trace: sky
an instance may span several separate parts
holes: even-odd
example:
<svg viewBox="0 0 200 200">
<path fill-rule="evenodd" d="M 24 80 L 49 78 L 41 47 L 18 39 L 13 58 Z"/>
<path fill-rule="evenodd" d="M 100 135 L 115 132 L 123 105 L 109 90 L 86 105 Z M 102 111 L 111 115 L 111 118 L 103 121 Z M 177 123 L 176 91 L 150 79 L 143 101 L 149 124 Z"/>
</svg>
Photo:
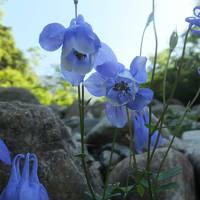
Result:
<svg viewBox="0 0 200 200">
<path fill-rule="evenodd" d="M 78 13 L 83 15 L 86 21 L 91 24 L 95 33 L 99 36 L 100 40 L 109 45 L 115 53 L 119 61 L 127 67 L 129 67 L 133 58 L 139 54 L 139 50 L 142 32 L 147 19 L 152 10 L 152 5 L 151 0 L 79 0 Z M 38 41 L 39 34 L 45 25 L 55 22 L 63 24 L 67 27 L 74 16 L 74 9 L 73 0 L 8 0 L 3 7 L 5 14 L 3 23 L 7 26 L 11 27 L 18 48 L 26 52 L 27 48 L 39 46 Z M 185 21 L 185 17 L 193 15 L 192 11 L 194 4 L 194 0 L 156 0 L 156 23 L 158 31 L 159 45 L 159 52 L 168 47 L 169 38 L 173 30 L 177 29 L 178 33 L 180 34 L 189 26 Z M 41 75 L 50 75 L 55 72 L 51 66 L 53 64 L 59 64 L 60 56 L 60 50 L 53 52 L 48 52 L 41 49 L 42 59 L 38 67 L 34 67 L 36 72 Z M 153 55 L 155 46 L 152 26 L 148 28 L 145 36 L 143 50 L 143 55 L 148 56 Z"/>
</svg>

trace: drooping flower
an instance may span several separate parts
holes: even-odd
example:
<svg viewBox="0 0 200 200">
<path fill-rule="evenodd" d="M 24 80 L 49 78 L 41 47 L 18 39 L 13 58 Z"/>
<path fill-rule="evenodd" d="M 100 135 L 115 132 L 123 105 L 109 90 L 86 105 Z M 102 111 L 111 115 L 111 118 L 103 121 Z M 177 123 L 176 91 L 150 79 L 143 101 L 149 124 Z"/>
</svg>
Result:
<svg viewBox="0 0 200 200">
<path fill-rule="evenodd" d="M 23 199 L 30 200 L 49 200 L 49 198 L 46 190 L 42 184 L 40 182 L 37 175 L 38 163 L 37 156 L 34 154 L 28 154 L 30 153 L 26 154 L 26 158 L 23 154 L 17 154 L 13 160 L 11 174 L 9 179 L 8 184 L 4 190 L 3 191 L 0 197 L 0 200 L 25 200 Z M 22 173 L 21 175 L 20 171 L 20 160 L 25 158 L 25 161 Z M 31 173 L 30 172 L 31 162 L 33 162 Z"/>
<path fill-rule="evenodd" d="M 189 23 L 189 27 L 192 33 L 196 34 L 196 35 L 200 36 L 200 28 L 199 30 L 200 26 L 200 6 L 196 6 L 193 10 L 194 16 L 192 17 L 188 17 L 184 20 L 187 20 L 185 21 Z"/>
<path fill-rule="evenodd" d="M 83 80 L 86 74 L 92 70 L 95 66 L 109 60 L 116 60 L 116 58 L 109 47 L 101 42 L 97 35 L 93 31 L 91 25 L 85 22 L 83 16 L 79 15 L 76 19 L 72 19 L 69 27 L 67 28 L 60 24 L 56 23 L 49 24 L 45 26 L 41 33 L 39 38 L 39 42 L 42 48 L 48 51 L 54 51 L 62 46 L 61 61 L 61 71 L 65 79 L 74 85 L 79 85 Z"/>
<path fill-rule="evenodd" d="M 147 108 L 144 108 L 142 111 L 138 112 L 133 112 L 132 117 L 134 126 L 133 131 L 134 129 L 135 148 L 137 153 L 142 153 L 148 146 L 149 133 L 149 129 L 147 126 L 149 123 L 149 113 Z M 151 147 L 154 147 L 156 143 L 156 140 L 158 136 L 158 131 L 155 131 L 152 136 L 151 139 Z M 161 134 L 157 145 L 157 147 L 158 147 L 165 142 L 165 138 L 164 140 Z"/>
<path fill-rule="evenodd" d="M 0 160 L 4 163 L 8 165 L 11 165 L 11 162 L 10 153 L 6 145 L 2 139 L 0 139 Z"/>
<path fill-rule="evenodd" d="M 84 83 L 85 86 L 91 94 L 98 97 L 102 96 L 106 97 L 108 101 L 106 104 L 106 114 L 111 123 L 117 127 L 123 127 L 127 123 L 127 119 L 126 108 L 127 107 L 132 110 L 141 110 L 144 106 L 148 105 L 151 101 L 153 97 L 153 91 L 147 88 L 140 88 L 140 84 L 145 83 L 147 79 L 147 74 L 145 66 L 147 61 L 146 57 L 137 56 L 133 60 L 130 67 L 130 70 L 126 69 L 123 65 L 117 62 L 107 62 L 97 66 L 96 69 L 97 72 L 93 73 Z"/>
<path fill-rule="evenodd" d="M 198 67 L 197 70 L 198 75 L 200 75 L 200 67 Z"/>
</svg>

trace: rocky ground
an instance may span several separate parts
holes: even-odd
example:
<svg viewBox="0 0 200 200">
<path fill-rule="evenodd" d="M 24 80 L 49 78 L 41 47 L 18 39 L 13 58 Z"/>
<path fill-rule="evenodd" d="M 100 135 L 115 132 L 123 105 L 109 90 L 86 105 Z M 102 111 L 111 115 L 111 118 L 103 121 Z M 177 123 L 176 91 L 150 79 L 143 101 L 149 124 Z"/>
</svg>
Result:
<svg viewBox="0 0 200 200">
<path fill-rule="evenodd" d="M 47 107 L 40 105 L 32 95 L 27 95 L 28 91 L 25 91 L 26 95 L 22 95 L 24 90 L 17 89 L 17 96 L 15 88 L 15 97 L 12 96 L 13 92 L 13 88 L 6 90 L 6 96 L 4 96 L 5 90 L 0 89 L 0 136 L 7 144 L 13 155 L 20 153 L 34 152 L 38 155 L 40 164 L 39 169 L 39 173 L 40 179 L 47 189 L 51 200 L 83 200 L 85 191 L 87 187 L 83 173 L 80 160 L 76 155 L 80 152 L 80 144 L 79 121 L 77 106 L 77 101 L 70 108 L 61 108 L 57 106 L 51 106 Z M 87 161 L 88 169 L 96 192 L 101 193 L 103 186 L 104 175 L 108 165 L 114 134 L 117 133 L 116 143 L 113 155 L 112 164 L 112 171 L 109 180 L 110 183 L 120 182 L 122 186 L 126 184 L 129 170 L 129 144 L 127 136 L 128 128 L 118 129 L 114 128 L 105 117 L 103 103 L 96 102 L 93 106 L 88 106 L 85 119 L 86 135 Z M 177 138 L 174 145 L 168 156 L 164 165 L 163 170 L 169 169 L 178 166 L 182 166 L 182 172 L 169 181 L 177 182 L 177 189 L 159 193 L 159 199 L 168 200 L 198 200 L 200 188 L 200 105 L 196 105 L 191 111 L 184 122 L 183 128 L 179 130 L 179 134 L 182 138 Z M 167 139 L 172 132 L 178 120 L 184 112 L 184 107 L 180 102 L 176 101 L 170 105 L 167 116 L 166 124 L 169 128 L 164 128 L 163 133 Z M 0 191 L 5 186 L 10 172 L 10 168 L 0 164 Z M 153 160 L 152 169 L 157 170 L 163 154 L 166 150 L 165 146 L 157 149 L 155 156 Z M 160 114 L 162 109 L 162 105 L 159 101 L 154 101 L 153 109 L 154 115 L 154 122 Z M 146 153 L 137 155 L 137 161 L 140 168 L 145 168 Z M 132 193 L 127 199 L 134 200 L 139 199 Z M 132 175 L 129 179 L 129 184 L 134 184 L 134 178 Z M 143 199 L 149 199 L 145 195 Z M 117 198 L 112 199 L 117 200 Z"/>
</svg>

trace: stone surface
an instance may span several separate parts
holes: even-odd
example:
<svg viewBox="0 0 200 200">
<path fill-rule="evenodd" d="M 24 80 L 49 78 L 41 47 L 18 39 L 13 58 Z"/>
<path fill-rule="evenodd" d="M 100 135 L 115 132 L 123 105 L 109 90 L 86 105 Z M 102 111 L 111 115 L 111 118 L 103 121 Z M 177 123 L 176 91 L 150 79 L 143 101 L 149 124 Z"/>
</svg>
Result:
<svg viewBox="0 0 200 200">
<path fill-rule="evenodd" d="M 6 88 L 0 87 L 0 101 L 8 102 L 17 101 L 28 103 L 35 104 L 39 104 L 39 102 L 37 98 L 28 90 L 23 88 L 11 87 Z"/>
<path fill-rule="evenodd" d="M 163 167 L 163 170 L 170 169 L 176 166 L 181 166 L 182 168 L 182 173 L 174 177 L 169 181 L 174 182 L 178 183 L 177 184 L 177 188 L 174 190 L 169 190 L 158 194 L 158 199 L 167 200 L 195 200 L 195 191 L 194 174 L 193 169 L 191 164 L 185 155 L 179 152 L 171 149 L 166 160 Z M 120 182 L 122 184 L 121 185 L 125 186 L 127 181 L 128 174 L 129 168 L 129 158 L 127 158 L 116 165 L 116 166 L 111 173 L 110 178 L 110 183 Z M 162 158 L 166 150 L 166 148 L 159 148 L 161 149 L 157 149 L 152 163 L 152 167 L 153 171 L 157 171 Z M 137 155 L 137 162 L 140 169 L 143 169 L 146 165 L 146 154 L 140 154 L 142 155 Z M 129 195 L 129 200 L 132 200 L 139 199 L 137 196 L 137 198 L 132 195 L 130 197 Z M 134 183 L 134 178 L 131 174 L 129 179 L 132 184 Z M 147 196 L 146 196 L 142 199 L 147 200 L 148 200 Z"/>
<path fill-rule="evenodd" d="M 74 156 L 79 153 L 79 149 L 71 138 L 70 129 L 65 126 L 62 121 L 58 119 L 51 109 L 43 106 L 19 103 L 12 103 L 0 102 L 0 126 L 1 130 L 0 132 L 1 136 L 5 141 L 13 155 L 17 153 L 22 153 L 33 152 L 37 154 L 39 159 L 39 173 L 40 179 L 47 189 L 51 200 L 64 200 L 68 199 L 73 200 L 84 200 L 84 193 L 86 190 L 86 182 L 83 173 L 80 160 Z M 8 175 L 8 168 L 6 167 L 0 168 L 0 190 L 5 186 Z M 98 193 L 101 189 L 101 184 L 95 178 L 96 190 Z M 92 171 L 92 174 L 96 174 L 97 177 L 99 172 Z"/>
<path fill-rule="evenodd" d="M 196 185 L 196 189 L 198 197 L 199 200 L 200 196 L 200 130 L 193 130 L 195 131 L 190 131 L 184 132 L 182 137 L 185 145 L 185 152 L 192 164 L 194 168 L 195 173 Z"/>
</svg>

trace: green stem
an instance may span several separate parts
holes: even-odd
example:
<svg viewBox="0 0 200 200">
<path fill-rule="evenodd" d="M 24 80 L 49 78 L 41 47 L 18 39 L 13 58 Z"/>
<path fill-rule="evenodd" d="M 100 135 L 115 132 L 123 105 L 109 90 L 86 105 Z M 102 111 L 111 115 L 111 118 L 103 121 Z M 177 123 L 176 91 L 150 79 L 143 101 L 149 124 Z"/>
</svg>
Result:
<svg viewBox="0 0 200 200">
<path fill-rule="evenodd" d="M 117 134 L 117 130 L 115 130 L 115 132 L 112 143 L 112 147 L 110 156 L 109 161 L 108 167 L 106 173 L 105 181 L 105 185 L 104 189 L 103 196 L 102 200 L 107 200 L 105 199 L 107 192 L 107 190 L 109 182 L 109 177 L 111 169 L 112 163 L 112 158 L 115 147 L 115 145 Z"/>
<path fill-rule="evenodd" d="M 156 67 L 157 60 L 158 54 L 158 39 L 156 26 L 155 19 L 155 0 L 153 0 L 152 4 L 153 16 L 154 14 L 153 21 L 153 26 L 155 41 L 155 48 L 154 59 L 153 68 L 151 80 L 151 87 L 152 87 L 154 79 Z"/>
<path fill-rule="evenodd" d="M 128 122 L 129 136 L 130 148 L 132 156 L 131 156 L 133 159 L 133 166 L 136 173 L 137 171 L 137 165 L 136 156 L 135 149 L 134 136 L 134 132 L 132 130 L 132 124 L 130 118 L 128 107 L 126 107 L 127 116 Z"/>
<path fill-rule="evenodd" d="M 156 125 L 154 129 L 151 134 L 153 134 L 157 129 L 160 123 L 159 131 L 158 129 L 158 135 L 156 139 L 155 146 L 154 144 L 153 150 L 151 154 L 150 160 L 152 160 L 154 154 L 156 149 L 161 135 L 161 131 L 164 121 L 164 117 L 168 108 L 170 100 L 172 99 L 175 93 L 178 83 L 180 76 L 183 63 L 184 55 L 185 57 L 185 52 L 186 48 L 187 40 L 189 33 L 190 29 L 188 29 L 185 36 L 184 44 L 181 58 L 180 59 L 180 64 L 178 65 L 178 69 L 176 75 L 176 79 L 173 86 L 172 91 L 168 100 L 165 106 L 161 116 Z"/>
<path fill-rule="evenodd" d="M 169 65 L 169 63 L 172 51 L 170 50 L 169 49 L 169 53 L 166 65 L 165 66 L 164 73 L 163 88 L 163 105 L 167 104 L 166 103 L 166 85 L 167 73 Z"/>
<path fill-rule="evenodd" d="M 182 117 L 178 126 L 176 127 L 178 127 L 175 131 L 175 133 L 172 138 L 170 142 L 167 150 L 162 160 L 159 168 L 157 173 L 156 180 L 156 184 L 158 181 L 158 179 L 163 166 L 169 152 L 175 139 L 177 134 L 176 133 L 180 131 L 181 125 L 183 122 L 183 121 L 185 118 L 188 112 L 191 108 L 200 94 L 200 88 L 199 88 L 195 96 L 191 102 L 190 104 L 189 102 Z"/>
<path fill-rule="evenodd" d="M 147 173 L 148 187 L 150 198 L 152 200 L 153 200 L 153 194 L 151 180 L 151 165 L 150 158 L 151 142 L 151 137 L 152 137 L 151 133 L 151 129 L 149 128 L 148 143 L 147 156 L 146 171 Z M 150 125 L 152 120 L 151 113 L 151 105 L 149 108 L 149 125 Z"/>
<path fill-rule="evenodd" d="M 80 126 L 81 142 L 81 153 L 80 155 L 84 172 L 86 180 L 90 193 L 92 196 L 93 200 L 96 200 L 96 196 L 93 189 L 89 179 L 89 176 L 87 166 L 85 159 L 85 150 L 84 137 L 85 133 L 84 128 L 84 86 L 82 86 L 82 99 L 81 96 L 81 89 L 79 85 L 78 88 L 78 96 L 79 110 Z"/>
<path fill-rule="evenodd" d="M 146 30 L 147 26 L 145 25 L 142 35 L 140 47 L 140 57 L 142 54 L 142 49 L 143 45 L 144 37 Z"/>
</svg>

